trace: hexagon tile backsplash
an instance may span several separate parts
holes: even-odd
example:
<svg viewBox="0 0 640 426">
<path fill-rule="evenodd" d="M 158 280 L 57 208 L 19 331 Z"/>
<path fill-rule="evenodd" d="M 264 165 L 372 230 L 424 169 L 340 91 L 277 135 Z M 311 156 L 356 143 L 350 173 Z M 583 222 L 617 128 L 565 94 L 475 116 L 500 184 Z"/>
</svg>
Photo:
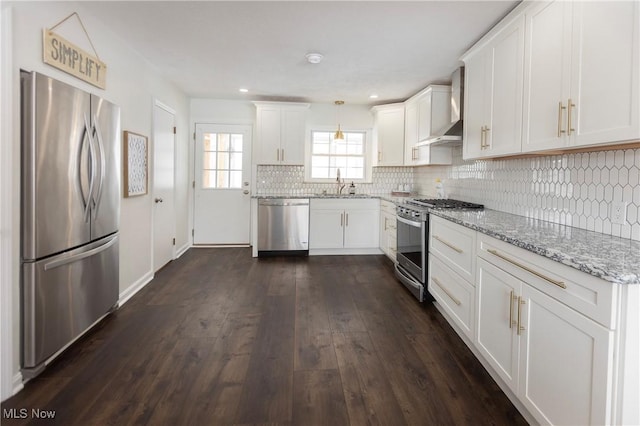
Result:
<svg viewBox="0 0 640 426">
<path fill-rule="evenodd" d="M 435 197 L 435 179 L 443 179 L 446 197 L 484 204 L 487 208 L 640 241 L 640 149 L 617 150 L 524 158 L 468 161 L 463 161 L 461 147 L 455 147 L 452 166 L 392 167 L 373 168 L 373 183 L 357 185 L 357 193 L 388 194 L 400 184 L 410 184 L 414 191 L 425 196 Z M 304 166 L 257 166 L 257 195 L 298 195 L 335 190 L 335 184 L 304 183 Z M 622 201 L 627 203 L 625 220 L 623 224 L 613 224 L 610 219 L 612 204 Z"/>
<path fill-rule="evenodd" d="M 329 194 L 336 191 L 336 183 L 312 183 L 304 182 L 304 166 L 257 165 L 256 187 L 258 195 L 290 195 L 295 196 L 300 195 L 320 193 L 325 189 Z M 413 181 L 413 173 L 412 168 L 402 167 L 375 167 L 372 173 L 372 183 L 362 183 L 356 185 L 356 193 L 377 195 L 390 193 L 401 185 L 411 185 Z M 345 179 L 346 186 L 342 192 L 347 194 L 349 180 Z"/>
<path fill-rule="evenodd" d="M 447 197 L 482 203 L 488 208 L 607 234 L 640 241 L 640 149 L 617 150 L 515 159 L 505 159 L 474 161 L 463 161 L 460 148 L 454 148 L 453 166 L 426 166 L 414 168 L 414 188 L 424 195 L 435 195 L 435 182 L 437 178 L 443 179 Z M 623 224 L 614 224 L 610 219 L 612 203 L 626 202 L 626 219 Z"/>
</svg>

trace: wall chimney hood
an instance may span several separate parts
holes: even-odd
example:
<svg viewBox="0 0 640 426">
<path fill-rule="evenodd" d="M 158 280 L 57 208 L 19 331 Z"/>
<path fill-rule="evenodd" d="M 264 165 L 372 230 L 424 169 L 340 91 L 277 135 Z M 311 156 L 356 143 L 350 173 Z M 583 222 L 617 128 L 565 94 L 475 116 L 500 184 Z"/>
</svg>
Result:
<svg viewBox="0 0 640 426">
<path fill-rule="evenodd" d="M 464 77 L 464 67 L 461 67 L 452 74 L 451 111 L 451 123 L 437 131 L 427 139 L 420 142 L 420 145 L 460 144 L 462 142 L 463 126 L 463 99 Z"/>
</svg>

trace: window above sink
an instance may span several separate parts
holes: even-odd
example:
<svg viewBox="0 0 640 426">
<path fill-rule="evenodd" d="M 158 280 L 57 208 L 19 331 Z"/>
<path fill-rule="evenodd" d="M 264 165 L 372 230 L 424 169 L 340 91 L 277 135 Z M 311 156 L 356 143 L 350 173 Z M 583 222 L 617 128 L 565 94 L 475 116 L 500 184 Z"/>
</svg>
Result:
<svg viewBox="0 0 640 426">
<path fill-rule="evenodd" d="M 366 131 L 359 130 L 349 131 L 344 131 L 344 139 L 338 140 L 334 138 L 334 132 L 327 130 L 312 130 L 308 148 L 305 169 L 305 178 L 306 182 L 328 183 L 335 182 L 340 169 L 340 178 L 346 182 L 364 183 L 371 181 L 370 134 Z"/>
</svg>

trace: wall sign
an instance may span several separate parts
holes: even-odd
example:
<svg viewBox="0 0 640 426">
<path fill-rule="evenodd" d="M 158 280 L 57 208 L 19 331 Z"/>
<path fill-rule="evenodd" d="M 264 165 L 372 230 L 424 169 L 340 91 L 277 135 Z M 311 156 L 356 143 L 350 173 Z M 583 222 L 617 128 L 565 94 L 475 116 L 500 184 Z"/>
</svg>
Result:
<svg viewBox="0 0 640 426">
<path fill-rule="evenodd" d="M 100 60 L 79 16 L 75 12 L 51 28 L 43 30 L 43 61 L 48 64 L 102 89 L 106 89 L 106 75 L 107 67 L 105 63 Z M 95 56 L 80 48 L 52 30 L 70 18 L 75 15 L 76 16 L 90 43 L 94 50 Z"/>
</svg>

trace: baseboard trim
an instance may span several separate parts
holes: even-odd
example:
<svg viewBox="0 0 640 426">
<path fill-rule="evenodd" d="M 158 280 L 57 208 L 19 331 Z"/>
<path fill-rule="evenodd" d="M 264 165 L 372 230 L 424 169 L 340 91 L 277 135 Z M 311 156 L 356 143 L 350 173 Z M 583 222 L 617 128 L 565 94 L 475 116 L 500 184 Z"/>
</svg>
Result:
<svg viewBox="0 0 640 426">
<path fill-rule="evenodd" d="M 13 377 L 12 390 L 12 394 L 15 395 L 24 388 L 23 377 L 21 373 L 22 372 L 16 372 Z"/>
<path fill-rule="evenodd" d="M 148 284 L 154 277 L 154 273 L 150 271 L 121 293 L 119 297 L 119 304 L 120 306 L 124 305 L 127 301 Z"/>
<path fill-rule="evenodd" d="M 177 259 L 183 255 L 190 247 L 190 245 L 191 244 L 187 243 L 178 249 L 177 250 L 175 257 L 175 259 Z"/>
<path fill-rule="evenodd" d="M 309 256 L 322 255 L 378 255 L 385 254 L 378 248 L 361 248 L 363 249 L 355 248 L 344 248 L 340 249 L 309 249 Z"/>
</svg>

